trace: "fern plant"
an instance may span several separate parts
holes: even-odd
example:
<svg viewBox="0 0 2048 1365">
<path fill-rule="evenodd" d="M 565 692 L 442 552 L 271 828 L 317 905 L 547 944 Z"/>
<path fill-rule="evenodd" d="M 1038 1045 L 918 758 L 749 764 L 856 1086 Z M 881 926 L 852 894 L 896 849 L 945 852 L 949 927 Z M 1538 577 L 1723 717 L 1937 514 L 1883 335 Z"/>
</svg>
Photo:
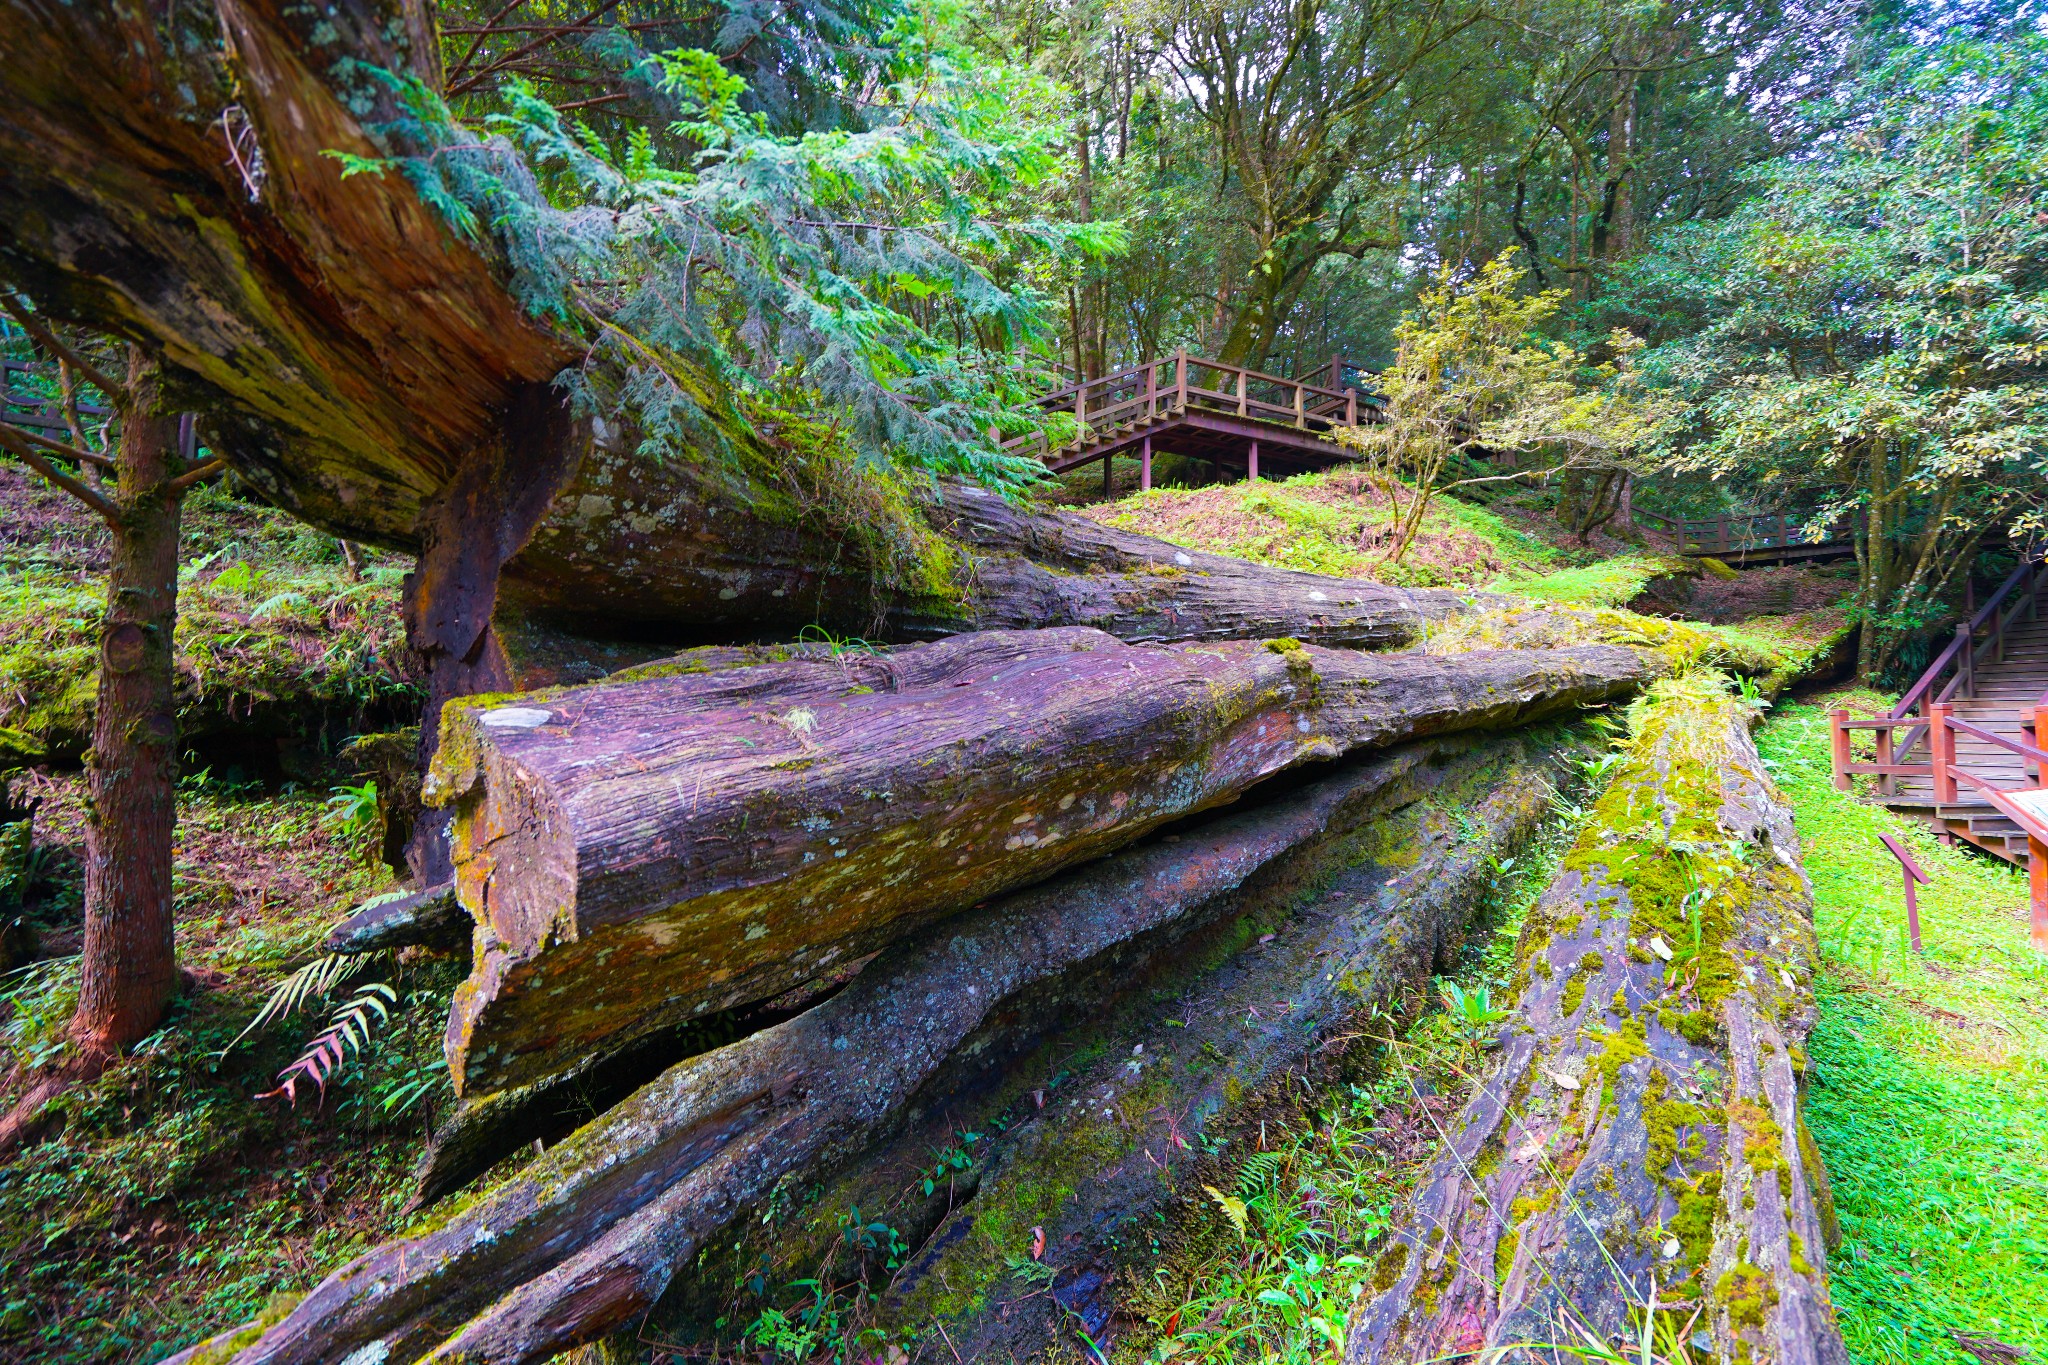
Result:
<svg viewBox="0 0 2048 1365">
<path fill-rule="evenodd" d="M 258 1100 L 281 1097 L 295 1107 L 301 1085 L 309 1081 L 315 1085 L 324 1104 L 327 1083 L 343 1070 L 351 1053 L 361 1054 L 377 1027 L 388 1020 L 397 996 L 393 988 L 382 981 L 359 984 L 352 998 L 335 1008 L 327 1027 L 312 1038 L 293 1061 L 277 1074 L 278 1086 L 257 1096 Z"/>
</svg>

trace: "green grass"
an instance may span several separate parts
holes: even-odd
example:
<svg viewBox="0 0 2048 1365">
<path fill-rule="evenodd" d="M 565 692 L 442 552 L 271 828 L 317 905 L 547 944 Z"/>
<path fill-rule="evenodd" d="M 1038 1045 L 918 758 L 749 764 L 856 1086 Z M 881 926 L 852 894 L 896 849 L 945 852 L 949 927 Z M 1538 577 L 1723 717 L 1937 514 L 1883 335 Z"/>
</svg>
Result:
<svg viewBox="0 0 2048 1365">
<path fill-rule="evenodd" d="M 1491 585 L 1494 589 L 1543 601 L 1575 606 L 1620 607 L 1641 594 L 1651 581 L 1672 571 L 1672 561 L 1670 557 L 1629 555 L 1577 567 L 1549 568 L 1536 577 L 1507 575 Z"/>
<path fill-rule="evenodd" d="M 2042 1005 L 2048 962 L 2027 944 L 2025 873 L 1982 855 L 1939 846 L 1925 827 L 1831 788 L 1825 710 L 1808 705 L 1782 707 L 1760 736 L 1760 751 L 1796 808 L 1824 960 L 1807 1116 L 1833 1181 L 1845 1242 L 1829 1259 L 1831 1288 L 1853 1359 L 1866 1365 L 1977 1361 L 1954 1344 L 1953 1333 L 1990 1337 L 2048 1356 L 2048 1012 Z M 1920 892 L 1926 959 L 1917 960 L 1906 944 L 1900 871 L 1876 836 L 1888 832 L 1902 839 L 1934 880 Z"/>
<path fill-rule="evenodd" d="M 1416 540 L 1401 564 L 1387 562 L 1377 538 L 1390 522 L 1385 501 L 1363 484 L 1354 470 L 1339 468 L 1292 478 L 1190 488 L 1159 488 L 1077 510 L 1093 519 L 1160 538 L 1178 545 L 1279 567 L 1344 577 L 1361 577 L 1403 586 L 1478 586 L 1506 573 L 1519 579 L 1539 575 L 1563 561 L 1559 552 L 1483 508 L 1441 495 L 1432 500 Z"/>
</svg>

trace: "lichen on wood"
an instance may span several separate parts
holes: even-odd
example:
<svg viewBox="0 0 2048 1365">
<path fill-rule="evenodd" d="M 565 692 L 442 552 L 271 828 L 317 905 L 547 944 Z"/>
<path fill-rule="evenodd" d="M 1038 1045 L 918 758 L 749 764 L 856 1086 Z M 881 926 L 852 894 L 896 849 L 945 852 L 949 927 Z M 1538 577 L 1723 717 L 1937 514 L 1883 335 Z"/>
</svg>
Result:
<svg viewBox="0 0 2048 1365">
<path fill-rule="evenodd" d="M 1504 727 L 1629 693 L 1662 671 L 1657 660 L 1619 647 L 1382 656 L 1318 649 L 1287 639 L 1141 648 L 1085 628 L 968 635 L 917 648 L 669 675 L 512 697 L 470 698 L 450 706 L 426 796 L 454 810 L 456 887 L 479 926 L 474 969 L 452 1009 L 448 1052 L 459 1093 L 472 1096 L 531 1082 L 690 1016 L 769 997 L 944 915 L 1120 846 L 1164 822 L 1226 801 L 1267 776 L 1299 764 L 1432 733 Z"/>
<path fill-rule="evenodd" d="M 1389 1261 L 1388 1284 L 1353 1314 L 1347 1358 L 1357 1363 L 1504 1349 L 1506 1359 L 1548 1359 L 1548 1345 L 1639 1338 L 1653 1306 L 1667 1328 L 1712 1339 L 1714 1359 L 1832 1363 L 1846 1360 L 1822 1274 L 1830 1214 L 1826 1174 L 1798 1139 L 1805 1038 L 1814 1021 L 1815 936 L 1790 810 L 1764 774 L 1748 733 L 1753 714 L 1708 677 L 1661 684 L 1632 712 L 1633 736 L 1613 780 L 1527 922 L 1519 952 L 1515 1022 L 1420 1185 Z"/>
<path fill-rule="evenodd" d="M 785 1177 L 862 1148 L 1005 1002 L 1098 956 L 1180 921 L 1213 918 L 1236 904 L 1230 893 L 1293 851 L 1336 830 L 1353 830 L 1403 792 L 1408 775 L 1459 749 L 1421 745 L 1337 774 L 1257 808 L 1226 813 L 1178 838 L 1159 838 L 979 908 L 885 955 L 836 996 L 802 1016 L 679 1065 L 541 1157 L 497 1190 L 336 1271 L 235 1359 L 239 1364 L 334 1361 L 377 1342 L 385 1360 L 532 1361 L 604 1333 L 655 1302 L 704 1241 Z M 1396 937 L 1412 956 L 1434 958 L 1440 926 L 1433 922 Z"/>
</svg>

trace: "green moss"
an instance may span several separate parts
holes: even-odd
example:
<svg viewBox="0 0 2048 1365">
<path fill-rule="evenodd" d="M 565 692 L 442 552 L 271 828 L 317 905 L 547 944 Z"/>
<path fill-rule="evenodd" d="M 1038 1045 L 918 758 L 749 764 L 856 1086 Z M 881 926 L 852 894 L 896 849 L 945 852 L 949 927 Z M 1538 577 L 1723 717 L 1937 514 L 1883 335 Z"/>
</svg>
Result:
<svg viewBox="0 0 2048 1365">
<path fill-rule="evenodd" d="M 1731 1140 L 1739 1140 L 1747 1163 L 1759 1174 L 1766 1171 L 1789 1173 L 1783 1150 L 1783 1132 L 1767 1108 L 1751 1101 L 1737 1100 L 1728 1107 Z"/>
<path fill-rule="evenodd" d="M 297 1305 L 302 1296 L 287 1294 L 273 1295 L 256 1318 L 230 1334 L 200 1347 L 191 1357 L 189 1365 L 225 1365 L 244 1349 L 254 1343 L 271 1327 L 282 1321 Z"/>
<path fill-rule="evenodd" d="M 1765 1324 L 1769 1311 L 1778 1301 L 1777 1292 L 1771 1277 L 1767 1272 L 1744 1259 L 1722 1275 L 1715 1287 L 1715 1302 L 1727 1312 L 1730 1323 L 1736 1329 L 1761 1329 Z"/>
<path fill-rule="evenodd" d="M 1678 1198 L 1678 1210 L 1667 1226 L 1667 1231 L 1680 1242 L 1682 1259 L 1687 1267 L 1695 1270 L 1705 1265 L 1712 1248 L 1714 1229 L 1721 1208 L 1722 1174 L 1717 1169 L 1704 1172 L 1696 1181 L 1681 1186 Z"/>
<path fill-rule="evenodd" d="M 1702 1010 L 1695 1010 L 1682 1013 L 1667 1007 L 1660 1007 L 1657 1016 L 1659 1024 L 1672 1034 L 1677 1035 L 1698 1046 L 1709 1046 L 1715 1041 L 1718 1031 L 1715 1017 Z"/>
</svg>

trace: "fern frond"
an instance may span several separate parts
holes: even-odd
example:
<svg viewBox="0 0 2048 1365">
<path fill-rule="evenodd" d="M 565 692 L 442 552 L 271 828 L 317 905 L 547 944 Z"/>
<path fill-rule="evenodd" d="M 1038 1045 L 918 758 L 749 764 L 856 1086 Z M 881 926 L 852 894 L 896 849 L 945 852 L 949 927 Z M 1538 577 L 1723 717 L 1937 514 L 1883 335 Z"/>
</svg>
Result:
<svg viewBox="0 0 2048 1365">
<path fill-rule="evenodd" d="M 250 1023 L 218 1054 L 223 1056 L 248 1036 L 268 1024 L 305 1008 L 309 1002 L 329 995 L 350 976 L 375 964 L 382 953 L 362 954 L 326 954 L 307 963 L 274 988 Z"/>
<path fill-rule="evenodd" d="M 398 999 L 394 989 L 382 981 L 363 984 L 354 997 L 337 1008 L 325 1029 L 307 1043 L 301 1054 L 276 1075 L 280 1085 L 255 1097 L 261 1100 L 283 1096 L 289 1105 L 296 1106 L 299 1086 L 308 1080 L 315 1084 L 324 1105 L 325 1085 L 344 1069 L 351 1051 L 360 1057 L 378 1026 L 389 1020 L 390 1008 Z"/>
</svg>

